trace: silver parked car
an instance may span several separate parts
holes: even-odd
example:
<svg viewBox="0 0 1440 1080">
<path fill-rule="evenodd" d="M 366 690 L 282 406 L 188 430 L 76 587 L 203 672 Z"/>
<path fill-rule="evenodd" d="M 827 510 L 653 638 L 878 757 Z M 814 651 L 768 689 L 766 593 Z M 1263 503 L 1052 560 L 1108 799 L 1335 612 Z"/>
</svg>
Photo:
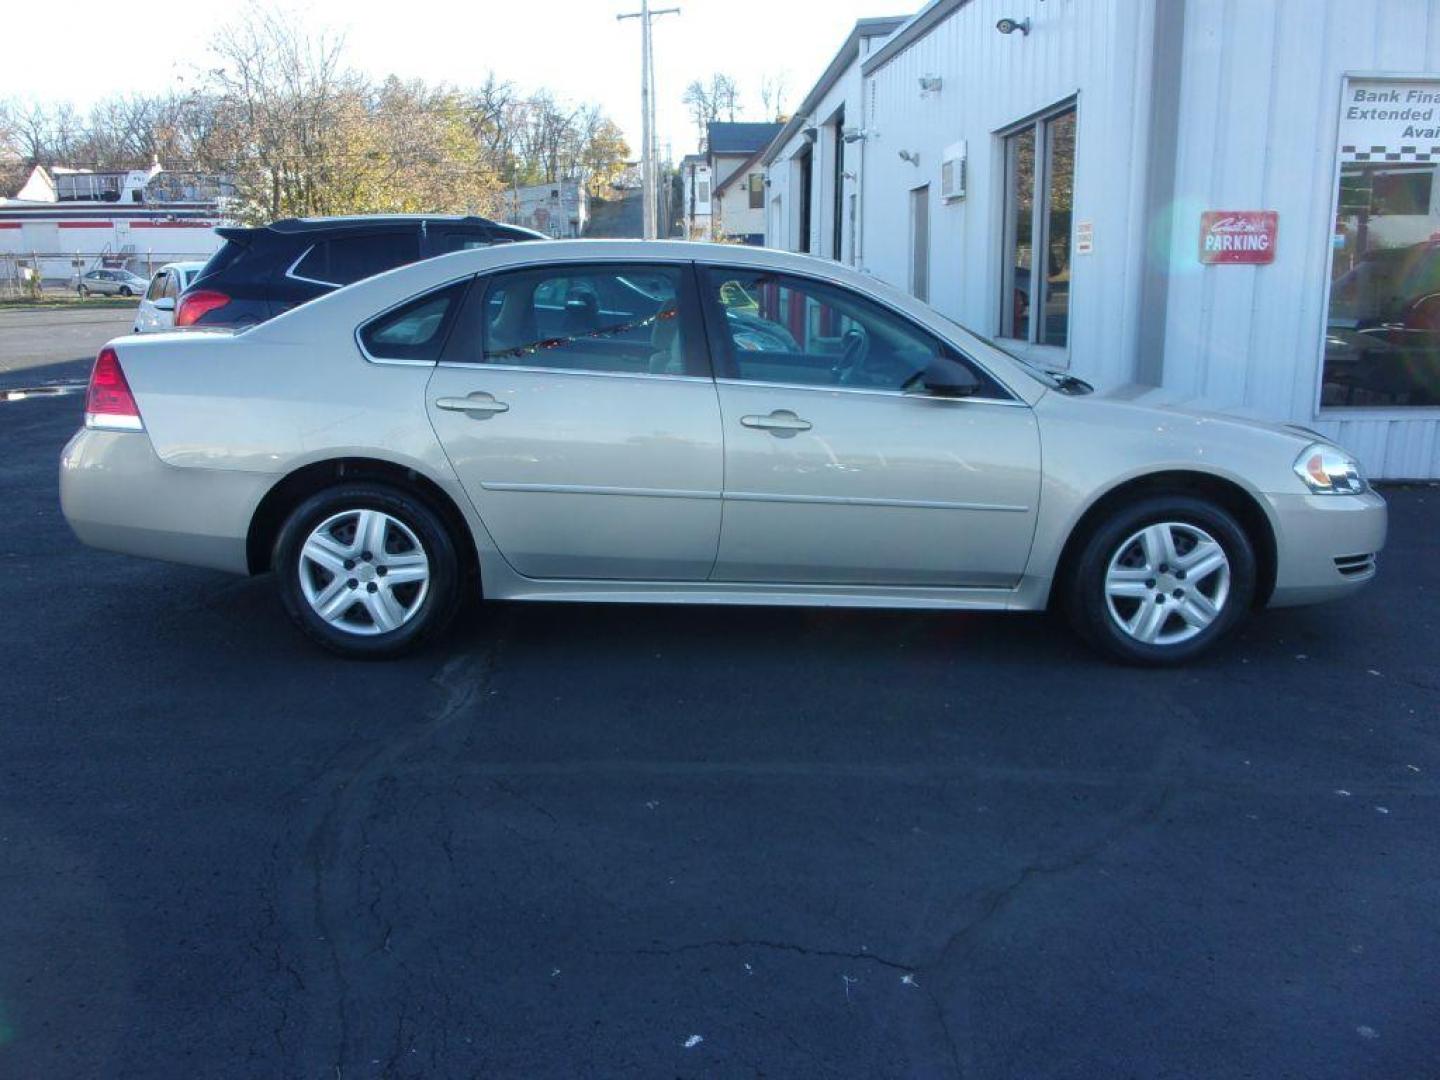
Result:
<svg viewBox="0 0 1440 1080">
<path fill-rule="evenodd" d="M 463 598 L 858 606 L 1023 611 L 1062 607 L 1087 639 L 1112 656 L 1135 662 L 1179 662 L 1215 642 L 1258 606 L 1308 603 L 1343 596 L 1372 578 L 1386 531 L 1386 508 L 1347 453 L 1307 431 L 1108 398 L 1073 377 L 1034 369 L 904 294 L 826 261 L 736 246 L 584 241 L 486 247 L 410 265 L 346 287 L 245 332 L 195 331 L 117 339 L 98 356 L 83 428 L 63 451 L 62 509 L 80 539 L 102 548 L 250 574 L 273 571 L 287 612 L 316 641 L 345 655 L 393 655 L 442 631 Z"/>
<path fill-rule="evenodd" d="M 82 299 L 92 294 L 128 297 L 144 294 L 148 284 L 146 279 L 122 268 L 92 270 L 80 276 L 76 282 L 76 289 Z"/>
</svg>

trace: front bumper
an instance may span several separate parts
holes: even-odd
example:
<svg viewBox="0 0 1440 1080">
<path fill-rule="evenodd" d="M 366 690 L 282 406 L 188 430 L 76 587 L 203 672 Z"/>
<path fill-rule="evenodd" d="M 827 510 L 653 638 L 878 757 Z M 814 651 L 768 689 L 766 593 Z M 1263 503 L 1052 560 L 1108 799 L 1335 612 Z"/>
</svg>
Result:
<svg viewBox="0 0 1440 1080">
<path fill-rule="evenodd" d="M 1386 540 L 1388 512 L 1385 500 L 1372 490 L 1360 495 L 1322 495 L 1298 494 L 1268 495 L 1277 532 L 1277 575 L 1269 606 L 1288 606 L 1315 603 L 1347 595 L 1375 578 L 1377 558 Z"/>
<path fill-rule="evenodd" d="M 82 429 L 65 445 L 60 464 L 60 493 L 62 510 L 75 535 L 90 547 L 239 573 L 247 573 L 246 539 L 253 512 L 274 478 L 257 473 L 168 466 L 156 455 L 146 433 Z"/>
</svg>

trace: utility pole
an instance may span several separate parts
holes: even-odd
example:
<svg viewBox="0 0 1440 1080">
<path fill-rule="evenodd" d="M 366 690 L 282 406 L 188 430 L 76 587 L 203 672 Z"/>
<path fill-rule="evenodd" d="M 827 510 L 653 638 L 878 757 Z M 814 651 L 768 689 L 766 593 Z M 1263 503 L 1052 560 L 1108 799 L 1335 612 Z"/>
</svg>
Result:
<svg viewBox="0 0 1440 1080">
<path fill-rule="evenodd" d="M 641 11 L 618 15 L 616 20 L 641 19 L 642 33 L 642 186 L 644 239 L 654 239 L 658 236 L 656 183 L 657 175 L 653 68 L 652 19 L 667 14 L 680 14 L 680 7 L 651 10 L 648 0 L 641 0 Z"/>
</svg>

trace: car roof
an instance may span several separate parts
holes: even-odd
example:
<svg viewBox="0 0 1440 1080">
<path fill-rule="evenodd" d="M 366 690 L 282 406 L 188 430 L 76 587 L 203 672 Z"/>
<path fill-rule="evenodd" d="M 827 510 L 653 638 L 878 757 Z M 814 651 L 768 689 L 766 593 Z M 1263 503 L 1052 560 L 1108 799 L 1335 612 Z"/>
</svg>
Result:
<svg viewBox="0 0 1440 1080">
<path fill-rule="evenodd" d="M 282 234 L 295 234 L 340 229 L 350 229 L 422 222 L 452 225 L 458 224 L 484 228 L 499 224 L 489 219 L 475 215 L 377 214 L 311 218 L 286 218 L 277 220 L 263 227 Z"/>
</svg>

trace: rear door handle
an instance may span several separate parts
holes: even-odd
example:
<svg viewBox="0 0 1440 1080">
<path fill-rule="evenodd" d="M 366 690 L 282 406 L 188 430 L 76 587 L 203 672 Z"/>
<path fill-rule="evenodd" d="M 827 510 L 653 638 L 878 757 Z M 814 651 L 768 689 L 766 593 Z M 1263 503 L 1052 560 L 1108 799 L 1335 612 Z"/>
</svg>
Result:
<svg viewBox="0 0 1440 1080">
<path fill-rule="evenodd" d="M 794 412 L 787 410 L 775 410 L 767 415 L 745 415 L 740 418 L 740 423 L 748 428 L 792 433 L 810 430 L 812 426 L 811 422 L 797 416 Z"/>
<path fill-rule="evenodd" d="M 486 415 L 502 413 L 509 410 L 509 404 L 496 400 L 490 393 L 477 392 L 465 397 L 446 397 L 435 400 L 435 407 L 443 410 Z"/>
</svg>

